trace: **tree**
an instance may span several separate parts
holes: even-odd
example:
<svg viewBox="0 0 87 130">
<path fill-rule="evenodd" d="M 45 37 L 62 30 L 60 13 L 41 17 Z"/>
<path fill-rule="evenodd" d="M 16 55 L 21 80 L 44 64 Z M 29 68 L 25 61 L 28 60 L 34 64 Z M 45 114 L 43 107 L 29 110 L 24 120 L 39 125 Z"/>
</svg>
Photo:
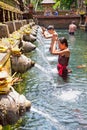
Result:
<svg viewBox="0 0 87 130">
<path fill-rule="evenodd" d="M 58 8 L 63 9 L 70 9 L 71 6 L 74 2 L 76 8 L 77 6 L 77 1 L 79 0 L 53 0 L 56 2 L 54 6 L 54 9 Z M 29 2 L 32 3 L 34 6 L 35 10 L 39 9 L 41 7 L 40 3 L 41 5 L 42 0 L 26 0 L 28 4 Z M 84 0 L 86 1 L 87 1 L 87 0 Z"/>
<path fill-rule="evenodd" d="M 58 0 L 55 0 L 56 3 L 55 4 L 53 7 L 55 9 L 60 8 L 60 2 L 62 1 Z"/>
<path fill-rule="evenodd" d="M 65 9 L 70 9 L 71 5 L 74 4 L 75 4 L 75 8 L 77 5 L 77 0 L 60 0 L 60 8 Z"/>
</svg>

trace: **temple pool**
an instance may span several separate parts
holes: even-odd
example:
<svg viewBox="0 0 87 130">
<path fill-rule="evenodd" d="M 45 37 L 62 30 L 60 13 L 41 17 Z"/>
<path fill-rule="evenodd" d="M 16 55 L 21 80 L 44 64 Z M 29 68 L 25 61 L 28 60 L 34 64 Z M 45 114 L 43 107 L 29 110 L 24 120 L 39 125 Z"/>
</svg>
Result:
<svg viewBox="0 0 87 130">
<path fill-rule="evenodd" d="M 37 47 L 35 51 L 30 54 L 28 54 L 29 57 L 36 62 L 36 66 L 27 72 L 23 84 L 21 82 L 21 87 L 25 87 L 22 92 L 26 95 L 27 99 L 28 99 L 32 102 L 32 106 L 30 112 L 27 112 L 25 116 L 23 117 L 23 121 L 17 125 L 14 126 L 10 129 L 21 130 L 87 130 L 87 32 L 86 32 L 79 30 L 76 32 L 75 36 L 71 36 L 68 34 L 68 30 L 57 30 L 59 38 L 63 36 L 67 38 L 68 40 L 69 46 L 71 53 L 70 61 L 69 64 L 69 68 L 73 71 L 69 75 L 67 80 L 63 80 L 61 77 L 60 78 L 56 72 L 57 58 L 59 57 L 51 55 L 49 51 L 50 40 L 46 40 L 42 38 L 40 33 L 38 33 L 37 42 L 35 43 Z M 84 68 L 78 68 L 76 67 L 80 65 L 84 66 L 82 67 Z"/>
</svg>

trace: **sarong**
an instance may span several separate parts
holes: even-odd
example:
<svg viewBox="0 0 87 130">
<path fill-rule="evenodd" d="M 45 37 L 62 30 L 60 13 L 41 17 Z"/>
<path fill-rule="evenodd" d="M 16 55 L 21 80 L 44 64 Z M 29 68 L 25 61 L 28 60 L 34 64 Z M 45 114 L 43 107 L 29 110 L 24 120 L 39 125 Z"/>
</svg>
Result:
<svg viewBox="0 0 87 130">
<path fill-rule="evenodd" d="M 58 74 L 63 77 L 63 76 L 67 76 L 68 70 L 67 71 L 67 66 L 66 66 L 59 64 L 57 66 Z"/>
</svg>

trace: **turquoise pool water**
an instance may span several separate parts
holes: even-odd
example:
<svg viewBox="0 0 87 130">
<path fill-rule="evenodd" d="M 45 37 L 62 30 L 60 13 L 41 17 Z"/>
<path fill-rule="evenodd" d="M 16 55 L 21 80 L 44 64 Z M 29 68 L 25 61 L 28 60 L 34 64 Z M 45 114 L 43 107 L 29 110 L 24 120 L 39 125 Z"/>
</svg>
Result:
<svg viewBox="0 0 87 130">
<path fill-rule="evenodd" d="M 67 38 L 68 40 L 69 46 L 71 53 L 70 61 L 69 63 L 69 67 L 72 71 L 71 75 L 70 73 L 67 80 L 65 82 L 61 77 L 60 78 L 56 72 L 57 58 L 59 57 L 51 55 L 49 51 L 50 40 L 46 40 L 42 38 L 40 33 L 38 33 L 37 42 L 35 43 L 37 47 L 37 48 L 32 54 L 28 54 L 29 57 L 36 62 L 36 66 L 27 72 L 27 75 L 25 79 L 26 81 L 24 93 L 28 99 L 32 102 L 32 106 L 30 112 L 27 112 L 23 118 L 23 122 L 18 126 L 14 126 L 16 127 L 13 129 L 20 130 L 87 130 L 87 38 L 87 32 L 86 32 L 79 30 L 76 32 L 75 36 L 72 36 L 68 35 L 68 30 L 57 30 L 59 38 L 63 36 Z M 82 68 L 78 69 L 77 67 L 78 65 L 82 65 L 86 66 L 85 68 Z"/>
</svg>

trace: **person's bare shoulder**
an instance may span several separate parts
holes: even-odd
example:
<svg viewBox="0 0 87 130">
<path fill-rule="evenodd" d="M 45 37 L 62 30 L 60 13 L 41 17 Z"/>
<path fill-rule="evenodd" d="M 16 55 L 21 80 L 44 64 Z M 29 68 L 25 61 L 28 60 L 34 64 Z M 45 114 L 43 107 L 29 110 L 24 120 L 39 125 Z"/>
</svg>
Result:
<svg viewBox="0 0 87 130">
<path fill-rule="evenodd" d="M 60 51 L 61 56 L 62 55 L 65 55 L 66 57 L 70 57 L 70 51 L 68 47 L 67 49 L 66 49 L 62 51 Z"/>
</svg>

